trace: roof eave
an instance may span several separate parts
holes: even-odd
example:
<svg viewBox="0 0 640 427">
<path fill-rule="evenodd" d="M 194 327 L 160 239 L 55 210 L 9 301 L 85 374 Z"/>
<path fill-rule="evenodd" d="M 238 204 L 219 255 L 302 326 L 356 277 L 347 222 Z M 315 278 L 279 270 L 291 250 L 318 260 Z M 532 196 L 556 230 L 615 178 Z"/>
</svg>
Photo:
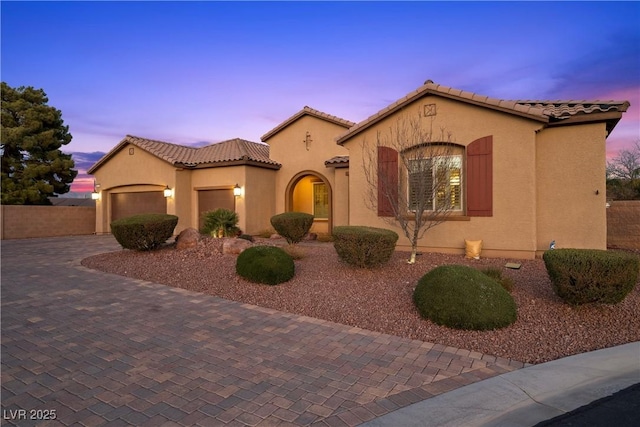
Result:
<svg viewBox="0 0 640 427">
<path fill-rule="evenodd" d="M 95 163 L 87 170 L 87 174 L 93 175 L 95 171 L 96 171 L 104 164 L 123 148 L 126 144 L 131 143 L 128 139 L 128 136 L 124 137 L 118 144 Z"/>
<path fill-rule="evenodd" d="M 195 165 L 182 163 L 177 163 L 176 166 L 182 168 L 191 170 L 196 169 L 204 169 L 221 167 L 242 166 L 251 166 L 269 169 L 279 170 L 282 166 L 281 164 L 277 163 L 269 163 L 252 159 L 243 158 L 241 159 L 231 160 L 211 162 L 199 163 Z"/>
<path fill-rule="evenodd" d="M 512 108 L 501 106 L 499 102 L 486 102 L 489 98 L 481 96 L 477 96 L 478 100 L 473 97 L 466 97 L 436 90 L 427 85 L 424 89 L 416 91 L 413 95 L 409 95 L 396 105 L 387 107 L 388 111 L 382 110 L 377 117 L 359 128 L 356 126 L 336 139 L 337 145 L 342 145 L 348 140 L 410 104 L 426 96 L 432 95 L 450 99 L 469 104 L 491 109 L 509 114 L 523 117 L 545 123 L 549 122 L 549 118 L 541 114 L 530 113 L 526 112 L 531 108 L 523 108 L 522 111 Z M 364 123 L 371 118 L 363 120 Z"/>
<path fill-rule="evenodd" d="M 549 127 L 565 126 L 577 124 L 605 122 L 608 136 L 610 134 L 622 117 L 623 111 L 609 111 L 611 112 L 583 114 L 576 115 L 565 118 L 561 118 L 556 121 L 552 121 L 549 123 Z"/>
<path fill-rule="evenodd" d="M 311 111 L 310 107 L 305 107 L 295 114 L 278 125 L 270 131 L 265 134 L 260 138 L 262 142 L 264 142 L 274 136 L 278 133 L 283 130 L 290 125 L 304 116 L 307 115 L 338 125 L 347 129 L 354 125 L 354 124 L 349 125 L 339 120 L 339 118 L 334 118 L 331 116 L 318 114 L 313 111 Z"/>
</svg>

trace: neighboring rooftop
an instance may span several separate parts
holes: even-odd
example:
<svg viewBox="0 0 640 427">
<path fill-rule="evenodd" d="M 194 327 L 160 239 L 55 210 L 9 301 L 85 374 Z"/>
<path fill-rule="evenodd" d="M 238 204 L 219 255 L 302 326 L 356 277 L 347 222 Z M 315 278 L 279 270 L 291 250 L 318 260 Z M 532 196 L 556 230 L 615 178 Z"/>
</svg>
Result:
<svg viewBox="0 0 640 427">
<path fill-rule="evenodd" d="M 412 102 L 426 95 L 431 94 L 512 114 L 549 124 L 567 120 L 576 121 L 607 121 L 607 131 L 610 132 L 630 105 L 628 101 L 598 101 L 577 100 L 563 101 L 531 100 L 502 100 L 437 84 L 428 79 L 424 85 L 393 103 L 352 127 L 337 139 L 338 144 L 344 143 L 345 141 Z"/>
<path fill-rule="evenodd" d="M 90 175 L 127 144 L 132 144 L 163 160 L 175 166 L 188 168 L 225 166 L 239 164 L 249 164 L 276 169 L 280 168 L 280 164 L 270 159 L 268 145 L 245 140 L 237 138 L 212 144 L 207 146 L 197 148 L 127 135 L 120 143 L 91 167 L 88 171 Z"/>
<path fill-rule="evenodd" d="M 355 123 L 314 109 L 304 105 L 303 109 L 287 119 L 277 126 L 262 136 L 260 140 L 264 142 L 300 118 L 306 115 L 314 117 L 348 128 L 352 127 Z"/>
</svg>

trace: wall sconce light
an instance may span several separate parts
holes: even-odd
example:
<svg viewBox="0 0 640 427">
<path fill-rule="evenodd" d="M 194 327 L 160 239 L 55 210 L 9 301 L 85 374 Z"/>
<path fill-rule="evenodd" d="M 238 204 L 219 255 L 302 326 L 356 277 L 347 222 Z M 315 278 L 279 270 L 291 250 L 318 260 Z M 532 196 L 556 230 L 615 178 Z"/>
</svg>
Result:
<svg viewBox="0 0 640 427">
<path fill-rule="evenodd" d="M 172 197 L 173 193 L 173 190 L 167 185 L 163 193 L 165 198 L 169 198 Z"/>
<path fill-rule="evenodd" d="M 236 197 L 240 197 L 242 194 L 242 189 L 237 182 L 233 188 L 233 195 Z"/>
<path fill-rule="evenodd" d="M 100 194 L 97 190 L 96 183 L 94 179 L 93 193 L 92 191 L 91 196 L 92 200 L 99 200 L 100 198 Z"/>
</svg>

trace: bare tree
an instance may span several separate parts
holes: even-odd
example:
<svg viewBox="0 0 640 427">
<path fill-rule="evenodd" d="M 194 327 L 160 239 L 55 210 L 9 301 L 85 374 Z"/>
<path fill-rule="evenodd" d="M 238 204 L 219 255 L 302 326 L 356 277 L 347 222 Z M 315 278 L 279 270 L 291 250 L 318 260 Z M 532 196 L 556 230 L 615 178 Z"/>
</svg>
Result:
<svg viewBox="0 0 640 427">
<path fill-rule="evenodd" d="M 640 179 L 640 139 L 638 139 L 630 149 L 621 150 L 617 156 L 607 163 L 607 177 L 613 179 L 632 180 Z"/>
<path fill-rule="evenodd" d="M 638 139 L 631 148 L 627 149 L 621 150 L 617 156 L 607 163 L 607 197 L 616 200 L 636 200 L 640 199 L 640 139 Z"/>
<path fill-rule="evenodd" d="M 378 132 L 375 145 L 371 146 L 364 140 L 362 144 L 364 176 L 367 184 L 364 195 L 364 201 L 367 208 L 376 211 L 387 223 L 400 226 L 404 235 L 410 240 L 412 249 L 408 263 L 415 263 L 418 244 L 428 230 L 442 223 L 453 210 L 461 209 L 462 191 L 462 151 L 456 151 L 456 146 L 451 141 L 453 137 L 442 128 L 435 135 L 433 129 L 435 116 L 423 117 L 419 116 L 399 118 L 386 132 Z"/>
</svg>

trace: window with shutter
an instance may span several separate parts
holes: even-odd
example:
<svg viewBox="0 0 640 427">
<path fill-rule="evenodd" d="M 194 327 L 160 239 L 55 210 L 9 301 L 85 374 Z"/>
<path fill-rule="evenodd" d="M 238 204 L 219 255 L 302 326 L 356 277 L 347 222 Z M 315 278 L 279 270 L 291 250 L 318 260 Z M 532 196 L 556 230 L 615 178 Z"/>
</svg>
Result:
<svg viewBox="0 0 640 427">
<path fill-rule="evenodd" d="M 487 136 L 476 140 L 467 146 L 467 171 L 466 175 L 467 197 L 467 216 L 488 217 L 493 215 L 492 196 L 492 136 Z"/>
<path fill-rule="evenodd" d="M 462 155 L 451 155 L 409 160 L 408 185 L 409 206 L 411 210 L 429 211 L 438 210 L 445 210 L 460 211 L 462 207 L 462 190 L 461 186 L 462 170 Z"/>
</svg>

